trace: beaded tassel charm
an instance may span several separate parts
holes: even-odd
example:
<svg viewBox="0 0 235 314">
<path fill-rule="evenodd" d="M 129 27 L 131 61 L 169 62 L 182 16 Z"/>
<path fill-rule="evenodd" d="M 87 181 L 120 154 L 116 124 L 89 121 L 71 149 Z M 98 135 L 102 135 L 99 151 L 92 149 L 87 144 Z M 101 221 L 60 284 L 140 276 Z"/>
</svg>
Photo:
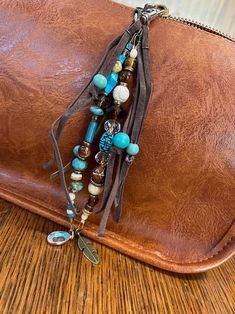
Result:
<svg viewBox="0 0 235 314">
<path fill-rule="evenodd" d="M 67 200 L 66 214 L 70 222 L 70 231 L 55 231 L 48 235 L 47 239 L 50 244 L 57 245 L 63 244 L 77 236 L 79 248 L 85 257 L 95 264 L 99 263 L 99 258 L 96 252 L 92 247 L 90 241 L 81 235 L 84 226 L 99 201 L 99 197 L 103 194 L 100 209 L 103 213 L 98 234 L 103 236 L 112 205 L 114 204 L 114 218 L 118 221 L 120 217 L 123 191 L 126 176 L 135 156 L 139 153 L 138 141 L 141 131 L 151 92 L 149 52 L 148 54 L 148 25 L 157 15 L 166 15 L 166 8 L 162 6 L 156 6 L 147 4 L 142 8 L 136 8 L 133 22 L 123 33 L 109 44 L 100 63 L 91 78 L 78 96 L 61 116 L 51 125 L 51 135 L 55 157 L 59 170 L 52 175 L 59 174 Z M 74 147 L 73 151 L 74 157 L 70 164 L 63 166 L 58 144 L 59 138 L 66 123 L 73 113 L 89 105 L 91 118 L 83 141 Z M 95 155 L 96 166 L 91 172 L 90 181 L 87 187 L 88 197 L 82 209 L 77 208 L 77 195 L 85 190 L 82 180 L 88 166 L 88 159 L 91 154 L 93 142 L 101 126 L 104 130 L 99 140 L 99 150 Z M 70 165 L 72 169 L 70 176 L 70 183 L 67 188 L 65 173 Z M 136 85 L 132 91 L 135 70 L 136 72 Z M 74 219 L 80 215 L 78 225 Z M 105 122 L 101 124 L 105 116 Z"/>
</svg>

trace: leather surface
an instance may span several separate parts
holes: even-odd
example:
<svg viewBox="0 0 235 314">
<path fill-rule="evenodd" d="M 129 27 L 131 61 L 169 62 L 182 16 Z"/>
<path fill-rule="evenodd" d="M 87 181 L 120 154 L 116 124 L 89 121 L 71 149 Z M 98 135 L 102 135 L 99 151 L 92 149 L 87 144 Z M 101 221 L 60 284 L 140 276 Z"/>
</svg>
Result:
<svg viewBox="0 0 235 314">
<path fill-rule="evenodd" d="M 127 180 L 121 221 L 118 225 L 110 219 L 105 238 L 97 238 L 97 226 L 100 218 L 98 214 L 92 216 L 83 233 L 122 252 L 162 268 L 179 272 L 199 272 L 220 264 L 235 252 L 234 232 L 235 205 L 235 118 L 234 97 L 235 75 L 235 54 L 234 43 L 216 35 L 175 22 L 158 18 L 150 27 L 150 49 L 154 89 L 140 142 L 141 152 L 136 158 Z M 96 66 L 107 43 L 120 33 L 131 21 L 131 9 L 103 0 L 98 2 L 69 0 L 63 1 L 48 0 L 44 1 L 6 1 L 1 1 L 0 14 L 0 120 L 1 147 L 0 152 L 0 196 L 67 226 L 65 211 L 66 201 L 58 179 L 50 180 L 49 175 L 53 170 L 43 170 L 41 165 L 53 157 L 48 130 L 51 124 L 77 94 Z M 72 157 L 72 147 L 83 139 L 89 116 L 87 108 L 72 118 L 60 141 L 60 147 L 65 165 Z M 84 190 L 78 204 L 83 205 L 88 194 Z M 89 162 L 92 169 L 94 150 Z"/>
</svg>

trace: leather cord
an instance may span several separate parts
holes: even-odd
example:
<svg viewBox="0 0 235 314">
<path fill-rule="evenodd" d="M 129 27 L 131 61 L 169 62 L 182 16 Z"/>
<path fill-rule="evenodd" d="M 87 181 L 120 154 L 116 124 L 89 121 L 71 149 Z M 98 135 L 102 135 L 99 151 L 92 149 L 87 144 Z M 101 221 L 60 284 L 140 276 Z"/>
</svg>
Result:
<svg viewBox="0 0 235 314">
<path fill-rule="evenodd" d="M 123 129 L 125 131 L 129 134 L 132 143 L 138 143 L 139 138 L 143 127 L 144 118 L 147 110 L 151 93 L 150 65 L 148 47 L 148 26 L 143 24 L 142 29 L 143 29 L 141 45 L 138 50 L 137 61 L 137 79 L 136 88 L 134 94 L 134 101 Z M 113 216 L 115 221 L 120 221 L 124 186 L 127 174 L 134 158 L 124 158 L 123 153 L 113 150 L 112 155 L 112 162 L 107 167 L 106 172 L 105 191 L 100 211 L 104 211 L 99 228 L 99 236 L 105 236 L 104 232 L 113 203 L 114 205 L 114 212 Z M 117 161 L 117 166 L 115 176 L 113 173 L 115 158 Z M 112 186 L 110 188 L 110 182 L 113 182 Z M 111 178 L 113 174 L 114 178 Z"/>
</svg>

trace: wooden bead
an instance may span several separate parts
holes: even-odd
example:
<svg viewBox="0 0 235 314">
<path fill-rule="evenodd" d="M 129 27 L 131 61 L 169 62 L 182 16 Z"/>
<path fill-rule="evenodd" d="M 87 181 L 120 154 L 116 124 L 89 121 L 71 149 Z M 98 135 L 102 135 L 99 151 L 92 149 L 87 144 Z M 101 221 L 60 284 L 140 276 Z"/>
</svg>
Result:
<svg viewBox="0 0 235 314">
<path fill-rule="evenodd" d="M 79 157 L 83 159 L 84 159 L 90 156 L 91 152 L 90 147 L 88 146 L 81 145 L 78 150 Z"/>
<path fill-rule="evenodd" d="M 89 195 L 89 198 L 87 203 L 91 206 L 93 207 L 97 204 L 99 200 L 98 196 L 94 195 Z"/>
<path fill-rule="evenodd" d="M 133 74 L 132 72 L 128 70 L 125 70 L 121 72 L 119 78 L 120 82 L 128 84 L 128 86 L 132 84 L 133 80 Z"/>
</svg>

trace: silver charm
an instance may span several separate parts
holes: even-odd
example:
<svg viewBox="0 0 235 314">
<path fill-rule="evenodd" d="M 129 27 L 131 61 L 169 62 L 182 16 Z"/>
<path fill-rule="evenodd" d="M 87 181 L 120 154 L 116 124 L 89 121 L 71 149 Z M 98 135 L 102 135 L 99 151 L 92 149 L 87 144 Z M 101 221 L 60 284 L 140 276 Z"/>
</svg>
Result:
<svg viewBox="0 0 235 314">
<path fill-rule="evenodd" d="M 48 243 L 52 245 L 62 245 L 70 240 L 74 238 L 74 232 L 72 231 L 71 233 L 64 231 L 55 231 L 51 233 L 50 233 L 47 238 Z"/>
</svg>

